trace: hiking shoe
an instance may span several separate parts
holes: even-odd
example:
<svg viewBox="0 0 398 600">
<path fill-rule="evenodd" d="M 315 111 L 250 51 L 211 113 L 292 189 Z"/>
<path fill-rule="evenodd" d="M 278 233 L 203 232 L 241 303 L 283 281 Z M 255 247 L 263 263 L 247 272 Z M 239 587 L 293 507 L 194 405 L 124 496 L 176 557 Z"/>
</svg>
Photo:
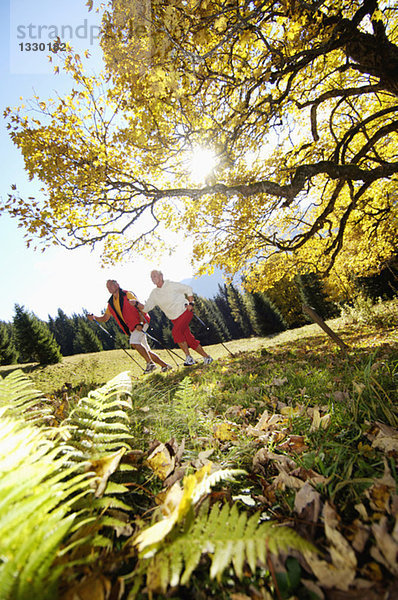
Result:
<svg viewBox="0 0 398 600">
<path fill-rule="evenodd" d="M 173 367 L 171 365 L 167 364 L 161 368 L 161 372 L 166 372 L 170 370 L 172 370 Z"/>
<path fill-rule="evenodd" d="M 191 357 L 193 356 L 188 355 L 186 358 L 185 362 L 184 363 L 183 362 L 184 366 L 188 366 L 193 365 L 195 364 L 195 360 Z"/>
<path fill-rule="evenodd" d="M 156 363 L 150 362 L 148 364 L 147 362 L 146 368 L 144 372 L 144 374 L 146 374 L 150 373 L 156 369 L 157 367 Z"/>
<path fill-rule="evenodd" d="M 211 364 L 213 362 L 213 358 L 210 356 L 208 356 L 204 358 L 203 361 L 204 364 L 207 365 Z"/>
</svg>

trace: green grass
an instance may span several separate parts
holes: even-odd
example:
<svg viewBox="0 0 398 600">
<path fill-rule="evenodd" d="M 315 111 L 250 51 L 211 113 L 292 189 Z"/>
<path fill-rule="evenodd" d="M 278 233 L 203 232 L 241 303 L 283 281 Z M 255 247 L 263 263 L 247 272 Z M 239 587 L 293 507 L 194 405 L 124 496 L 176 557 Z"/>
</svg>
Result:
<svg viewBox="0 0 398 600">
<path fill-rule="evenodd" d="M 296 489 L 273 484 L 280 473 L 277 460 L 261 459 L 261 452 L 272 452 L 275 456 L 294 460 L 296 464 L 295 476 L 303 481 L 314 473 L 320 478 L 312 486 L 320 495 L 322 505 L 328 501 L 339 515 L 339 531 L 351 544 L 352 534 L 360 518 L 370 535 L 368 543 L 357 554 L 358 576 L 367 579 L 367 572 L 380 575 L 386 586 L 394 579 L 385 564 L 378 564 L 370 550 L 376 545 L 370 529 L 385 515 L 390 532 L 394 526 L 392 507 L 394 490 L 381 482 L 386 472 L 396 479 L 396 451 L 383 450 L 373 444 L 372 430 L 377 422 L 398 430 L 398 349 L 397 320 L 393 321 L 396 304 L 388 304 L 388 319 L 383 320 L 382 306 L 377 307 L 377 318 L 359 322 L 345 317 L 327 323 L 350 346 L 347 355 L 315 324 L 272 337 L 245 339 L 226 343 L 234 357 L 221 344 L 206 348 L 216 361 L 207 368 L 201 362 L 189 369 L 181 366 L 166 374 L 156 372 L 146 377 L 133 361 L 121 350 L 66 357 L 60 364 L 43 367 L 34 364 L 0 368 L 2 376 L 16 368 L 24 368 L 38 387 L 52 398 L 59 424 L 67 416 L 77 399 L 122 371 L 130 371 L 133 378 L 133 416 L 131 427 L 136 449 L 144 458 L 155 440 L 165 443 L 185 444 L 180 463 L 187 473 L 197 468 L 204 456 L 223 468 L 244 468 L 248 474 L 246 478 L 217 492 L 227 499 L 249 499 L 257 510 L 282 523 L 289 523 L 330 557 L 330 544 L 325 536 L 322 518 L 312 525 L 310 518 L 298 518 L 295 508 Z M 136 472 L 137 481 L 132 482 L 132 504 L 147 511 L 153 496 L 161 489 L 162 483 L 142 461 Z M 214 596 L 228 598 L 228 585 L 234 585 L 232 591 L 247 594 L 247 590 L 230 577 L 230 584 L 210 582 L 204 571 L 191 585 L 196 586 L 204 577 L 209 590 L 215 586 Z M 278 419 L 274 427 L 265 426 L 258 436 L 253 433 L 265 411 Z M 325 426 L 314 427 L 316 413 L 325 418 Z M 172 358 L 163 350 L 158 352 L 161 357 L 175 366 Z M 257 590 L 261 584 L 258 573 L 251 581 Z M 369 584 L 374 585 L 381 580 L 372 575 Z M 383 503 L 377 493 L 383 491 Z M 362 513 L 358 513 L 357 506 L 363 506 Z"/>
<path fill-rule="evenodd" d="M 62 362 L 54 365 L 43 366 L 36 363 L 0 366 L 0 375 L 4 376 L 15 369 L 21 369 L 31 377 L 41 391 L 48 393 L 61 389 L 66 383 L 71 385 L 73 389 L 95 387 L 104 383 L 122 371 L 129 371 L 133 378 L 140 378 L 144 371 L 122 350 L 112 350 L 97 353 L 79 354 L 62 358 Z M 228 358 L 230 355 L 225 346 L 234 354 L 270 349 L 280 345 L 286 349 L 285 358 L 294 358 L 295 352 L 300 352 L 299 347 L 295 348 L 295 341 L 299 344 L 307 343 L 316 348 L 327 342 L 332 356 L 338 356 L 340 352 L 339 348 L 329 341 L 325 333 L 315 323 L 298 329 L 286 331 L 276 335 L 264 338 L 249 338 L 227 342 L 224 346 L 220 344 L 209 346 L 205 349 L 216 359 Z M 373 333 L 361 331 L 361 337 L 357 339 L 357 326 L 353 327 L 348 326 L 343 318 L 328 321 L 329 326 L 336 332 L 343 336 L 344 340 L 354 348 L 350 356 L 355 363 L 355 347 L 367 347 L 371 345 Z M 159 356 L 174 367 L 176 366 L 173 357 L 181 365 L 183 361 L 183 353 L 174 347 L 173 352 L 178 356 L 172 355 L 164 350 L 155 350 Z M 390 332 L 384 332 L 384 342 L 388 343 L 389 338 L 394 344 L 397 338 L 393 328 Z M 129 350 L 129 354 L 144 367 L 145 363 L 137 353 Z M 180 366 L 181 371 L 185 369 Z"/>
</svg>

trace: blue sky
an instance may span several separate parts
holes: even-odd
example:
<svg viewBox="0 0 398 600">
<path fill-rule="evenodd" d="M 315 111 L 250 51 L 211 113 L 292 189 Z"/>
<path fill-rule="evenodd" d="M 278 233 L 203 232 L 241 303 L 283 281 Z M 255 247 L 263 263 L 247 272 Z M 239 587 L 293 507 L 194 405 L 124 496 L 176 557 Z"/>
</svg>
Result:
<svg viewBox="0 0 398 600">
<path fill-rule="evenodd" d="M 42 319 L 55 315 L 59 307 L 68 314 L 79 313 L 85 308 L 97 314 L 104 308 L 107 296 L 105 281 L 109 278 L 117 279 L 123 287 L 134 290 L 142 300 L 146 298 L 152 286 L 149 276 L 151 268 L 161 267 L 168 279 L 181 280 L 193 276 L 189 259 L 189 246 L 182 247 L 172 257 L 153 263 L 148 263 L 138 257 L 127 264 L 106 270 L 100 268 L 100 258 L 86 249 L 71 251 L 55 247 L 43 253 L 26 248 L 23 238 L 23 230 L 17 228 L 17 222 L 0 212 L 0 275 L 2 283 L 0 297 L 0 321 L 13 320 L 15 302 L 22 305 Z M 15 106 L 21 104 L 20 96 L 27 99 L 33 95 L 33 90 L 44 99 L 53 95 L 55 90 L 61 94 L 69 88 L 69 82 L 64 74 L 54 75 L 46 59 L 47 51 L 27 51 L 25 43 L 48 44 L 56 31 L 75 37 L 71 41 L 77 50 L 88 48 L 93 54 L 93 70 L 98 69 L 99 62 L 96 57 L 100 55 L 94 38 L 98 24 L 95 14 L 86 12 L 85 0 L 70 0 L 58 3 L 50 0 L 0 0 L 1 39 L 0 44 L 0 107 L 2 113 L 6 106 Z M 25 172 L 22 158 L 8 136 L 4 119 L 0 121 L 0 198 L 5 200 L 12 184 L 17 184 L 19 190 L 29 197 L 39 193 L 39 182 L 29 182 Z"/>
</svg>

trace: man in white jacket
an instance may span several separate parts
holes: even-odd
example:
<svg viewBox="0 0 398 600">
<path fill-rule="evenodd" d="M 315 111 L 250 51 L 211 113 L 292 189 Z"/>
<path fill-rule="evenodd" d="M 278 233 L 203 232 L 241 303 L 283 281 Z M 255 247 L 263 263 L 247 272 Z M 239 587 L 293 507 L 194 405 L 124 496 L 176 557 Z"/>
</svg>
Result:
<svg viewBox="0 0 398 600">
<path fill-rule="evenodd" d="M 191 287 L 181 283 L 164 280 L 162 272 L 154 269 L 151 273 L 151 278 L 156 287 L 152 291 L 145 305 L 138 304 L 138 307 L 146 313 L 158 306 L 173 323 L 172 335 L 174 340 L 186 354 L 185 366 L 196 364 L 190 353 L 190 348 L 194 350 L 199 354 L 204 357 L 203 364 L 209 364 L 214 360 L 205 351 L 198 340 L 193 336 L 189 328 L 189 325 L 193 317 L 194 304 L 193 291 Z"/>
</svg>

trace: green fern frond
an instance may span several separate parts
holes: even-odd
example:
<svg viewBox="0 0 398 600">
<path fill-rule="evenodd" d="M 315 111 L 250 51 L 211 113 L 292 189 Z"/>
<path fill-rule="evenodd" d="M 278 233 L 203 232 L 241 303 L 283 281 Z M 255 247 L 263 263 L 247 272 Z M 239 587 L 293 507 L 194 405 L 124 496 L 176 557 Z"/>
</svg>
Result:
<svg viewBox="0 0 398 600">
<path fill-rule="evenodd" d="M 125 525 L 125 521 L 107 514 L 107 509 L 116 508 L 126 511 L 131 508 L 115 497 L 129 490 L 121 484 L 109 481 L 109 477 L 116 469 L 124 447 L 129 447 L 129 429 L 131 381 L 127 374 L 122 374 L 83 400 L 75 414 L 57 430 L 57 435 L 47 428 L 39 428 L 35 425 L 44 422 L 38 416 L 38 409 L 43 410 L 44 401 L 39 392 L 33 390 L 30 381 L 21 374 L 14 375 L 0 381 L 0 600 L 51 600 L 56 597 L 57 582 L 63 571 L 73 564 L 84 564 L 94 560 L 98 553 L 97 549 L 111 549 L 113 543 L 104 533 Z M 99 478 L 104 487 L 103 497 L 95 498 L 94 487 Z M 105 476 L 101 473 L 97 476 L 93 469 L 98 463 L 105 466 Z"/>
<path fill-rule="evenodd" d="M 32 424 L 45 425 L 48 421 L 51 415 L 52 411 L 51 403 L 39 391 L 34 388 L 31 380 L 20 370 L 15 370 L 3 378 L 0 375 L 0 407 L 4 409 L 3 415 L 18 417 L 23 417 L 25 421 Z"/>
<path fill-rule="evenodd" d="M 79 400 L 77 405 L 63 424 L 69 432 L 68 445 L 75 447 L 77 451 L 76 458 L 80 460 L 96 458 L 112 452 L 122 447 L 130 448 L 131 435 L 130 430 L 130 421 L 132 414 L 131 396 L 132 386 L 131 379 L 125 371 L 97 390 L 90 392 L 88 396 Z"/>
<path fill-rule="evenodd" d="M 4 600 L 27 600 L 35 597 L 50 598 L 44 590 L 53 590 L 54 575 L 51 568 L 61 543 L 72 527 L 79 515 L 70 509 L 77 491 L 82 495 L 91 494 L 89 479 L 76 472 L 78 468 L 64 467 L 68 461 L 67 453 L 61 454 L 56 442 L 47 438 L 45 430 L 3 416 L 0 427 L 0 507 L 0 597 Z"/>
<path fill-rule="evenodd" d="M 231 506 L 225 504 L 221 507 L 215 504 L 209 512 L 205 506 L 191 522 L 189 527 L 183 527 L 165 540 L 155 556 L 147 560 L 147 586 L 153 591 L 162 591 L 164 594 L 169 586 L 186 585 L 203 556 L 207 555 L 211 559 L 210 578 L 219 578 L 228 566 L 232 566 L 238 578 L 242 578 L 245 564 L 249 565 L 253 574 L 257 567 L 266 565 L 267 552 L 274 553 L 291 549 L 302 551 L 306 550 L 315 551 L 314 547 L 298 535 L 294 530 L 267 522 L 259 522 L 260 517 L 258 513 L 250 516 L 245 512 L 240 512 L 236 505 Z"/>
<path fill-rule="evenodd" d="M 180 403 L 185 405 L 186 403 L 192 404 L 195 398 L 195 395 L 192 384 L 192 380 L 188 377 L 185 377 L 179 384 L 176 392 L 174 398 L 174 404 Z"/>
<path fill-rule="evenodd" d="M 221 481 L 232 481 L 238 476 L 246 474 L 246 471 L 239 469 L 219 469 L 210 474 L 205 476 L 202 481 L 198 484 L 194 490 L 192 497 L 192 502 L 195 504 L 201 497 L 210 493 L 212 487 Z"/>
</svg>

